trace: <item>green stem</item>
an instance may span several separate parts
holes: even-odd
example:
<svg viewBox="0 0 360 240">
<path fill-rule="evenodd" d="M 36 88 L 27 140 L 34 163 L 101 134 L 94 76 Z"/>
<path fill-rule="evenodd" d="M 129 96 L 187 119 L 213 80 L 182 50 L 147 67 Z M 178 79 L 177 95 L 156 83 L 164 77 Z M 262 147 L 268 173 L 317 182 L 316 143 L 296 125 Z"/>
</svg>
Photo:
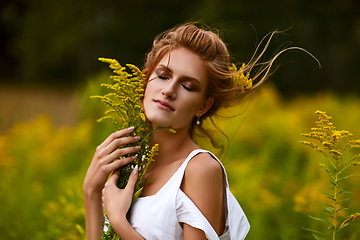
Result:
<svg viewBox="0 0 360 240">
<path fill-rule="evenodd" d="M 339 182 L 338 165 L 338 160 L 336 157 L 336 163 L 334 167 L 335 167 L 335 182 L 336 184 L 334 188 L 334 196 L 333 211 L 334 209 L 333 218 L 334 220 L 333 225 L 333 229 L 332 240 L 334 240 L 336 239 L 336 235 L 337 213 L 337 206 L 336 208 L 337 202 L 337 197 Z"/>
</svg>

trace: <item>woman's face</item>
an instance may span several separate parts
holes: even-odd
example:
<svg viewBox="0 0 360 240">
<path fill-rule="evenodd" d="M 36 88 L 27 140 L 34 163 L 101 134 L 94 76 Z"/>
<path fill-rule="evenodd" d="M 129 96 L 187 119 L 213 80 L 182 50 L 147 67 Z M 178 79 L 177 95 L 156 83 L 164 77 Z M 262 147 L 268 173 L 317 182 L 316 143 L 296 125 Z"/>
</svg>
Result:
<svg viewBox="0 0 360 240">
<path fill-rule="evenodd" d="M 207 85 L 207 80 L 206 71 L 203 60 L 199 56 L 184 48 L 179 48 L 173 50 L 163 58 L 155 68 L 148 81 L 145 92 L 143 101 L 143 105 L 145 113 L 150 122 L 155 126 L 171 127 L 176 130 L 189 127 L 193 118 L 203 114 L 209 109 L 212 104 L 212 98 L 205 99 L 205 92 Z"/>
</svg>

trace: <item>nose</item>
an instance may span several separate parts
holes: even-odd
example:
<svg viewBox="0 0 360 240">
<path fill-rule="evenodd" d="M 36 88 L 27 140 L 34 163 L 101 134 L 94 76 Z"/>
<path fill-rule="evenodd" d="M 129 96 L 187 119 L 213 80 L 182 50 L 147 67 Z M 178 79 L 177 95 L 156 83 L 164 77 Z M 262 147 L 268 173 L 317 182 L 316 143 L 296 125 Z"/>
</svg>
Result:
<svg viewBox="0 0 360 240">
<path fill-rule="evenodd" d="M 173 99 L 173 100 L 176 99 L 176 91 L 175 87 L 176 88 L 175 84 L 171 81 L 170 83 L 169 81 L 167 85 L 166 83 L 166 87 L 165 85 L 161 92 L 166 98 Z"/>
</svg>

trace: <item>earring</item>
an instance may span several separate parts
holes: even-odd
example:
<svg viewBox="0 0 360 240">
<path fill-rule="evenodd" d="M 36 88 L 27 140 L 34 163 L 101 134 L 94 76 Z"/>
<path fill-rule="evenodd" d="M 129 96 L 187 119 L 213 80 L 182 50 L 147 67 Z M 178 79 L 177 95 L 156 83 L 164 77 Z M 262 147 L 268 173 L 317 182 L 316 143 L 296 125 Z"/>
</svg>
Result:
<svg viewBox="0 0 360 240">
<path fill-rule="evenodd" d="M 200 125 L 200 117 L 202 116 L 197 116 L 196 125 Z"/>
</svg>

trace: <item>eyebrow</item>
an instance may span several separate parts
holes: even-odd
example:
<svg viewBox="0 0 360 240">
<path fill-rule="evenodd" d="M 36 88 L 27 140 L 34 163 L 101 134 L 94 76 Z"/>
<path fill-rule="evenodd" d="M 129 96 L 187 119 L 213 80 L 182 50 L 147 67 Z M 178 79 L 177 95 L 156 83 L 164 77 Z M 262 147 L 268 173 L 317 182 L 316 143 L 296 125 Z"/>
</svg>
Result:
<svg viewBox="0 0 360 240">
<path fill-rule="evenodd" d="M 186 80 L 193 81 L 197 82 L 200 86 L 202 85 L 200 81 L 196 78 L 188 76 L 183 76 L 182 78 Z M 169 67 L 162 64 L 157 65 L 161 67 L 165 70 L 163 71 L 169 71 L 167 72 L 173 73 L 173 72 Z"/>
</svg>

